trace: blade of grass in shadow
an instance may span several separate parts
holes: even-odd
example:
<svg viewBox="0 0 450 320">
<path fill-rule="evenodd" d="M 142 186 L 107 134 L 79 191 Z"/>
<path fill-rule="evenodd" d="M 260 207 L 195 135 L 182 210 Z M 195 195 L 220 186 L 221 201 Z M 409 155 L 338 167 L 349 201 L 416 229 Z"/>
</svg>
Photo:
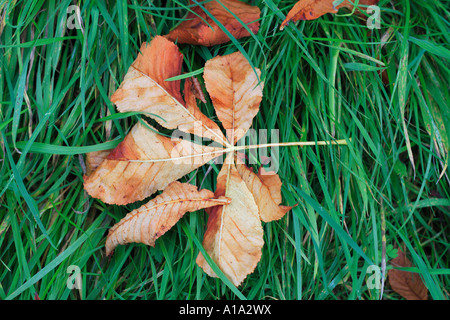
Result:
<svg viewBox="0 0 450 320">
<path fill-rule="evenodd" d="M 13 292 L 7 296 L 6 300 L 11 300 L 13 299 L 33 285 L 45 276 L 54 269 L 67 258 L 73 253 L 87 240 L 88 240 L 92 233 L 97 230 L 97 228 L 103 219 L 97 219 L 89 228 L 86 232 L 82 235 L 71 245 L 53 260 L 32 277 L 28 281 L 18 288 Z M 105 213 L 104 213 L 99 217 L 104 217 Z"/>
<path fill-rule="evenodd" d="M 40 214 L 36 203 L 34 199 L 30 196 L 13 159 L 6 137 L 3 131 L 0 131 L 2 137 L 10 167 L 13 173 L 14 177 L 14 181 L 15 181 L 20 194 L 26 202 L 30 210 L 35 221 L 43 234 L 54 249 L 58 249 L 57 248 L 50 237 L 40 218 Z"/>
<path fill-rule="evenodd" d="M 374 264 L 373 262 L 364 252 L 357 244 L 348 234 L 329 214 L 323 207 L 308 195 L 297 187 L 293 186 L 297 193 L 303 197 L 307 203 L 311 205 L 322 218 L 333 228 L 341 239 L 351 247 L 365 260 L 370 264 Z"/>
</svg>

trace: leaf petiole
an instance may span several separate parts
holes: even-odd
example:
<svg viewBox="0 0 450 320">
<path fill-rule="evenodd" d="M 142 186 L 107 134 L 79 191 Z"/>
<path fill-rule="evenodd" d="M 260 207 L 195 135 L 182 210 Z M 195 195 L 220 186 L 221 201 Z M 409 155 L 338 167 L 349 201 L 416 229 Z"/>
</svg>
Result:
<svg viewBox="0 0 450 320">
<path fill-rule="evenodd" d="M 132 162 L 141 162 L 145 163 L 173 161 L 177 160 L 190 159 L 190 158 L 207 156 L 216 154 L 218 155 L 226 153 L 244 150 L 265 148 L 272 147 L 297 146 L 312 146 L 316 145 L 320 146 L 329 145 L 347 145 L 347 141 L 344 139 L 339 140 L 321 141 L 288 142 L 274 143 L 252 145 L 244 146 L 233 146 L 219 150 L 215 151 L 208 152 L 189 155 L 184 156 L 180 157 L 175 157 L 159 159 L 133 160 L 126 160 Z"/>
</svg>

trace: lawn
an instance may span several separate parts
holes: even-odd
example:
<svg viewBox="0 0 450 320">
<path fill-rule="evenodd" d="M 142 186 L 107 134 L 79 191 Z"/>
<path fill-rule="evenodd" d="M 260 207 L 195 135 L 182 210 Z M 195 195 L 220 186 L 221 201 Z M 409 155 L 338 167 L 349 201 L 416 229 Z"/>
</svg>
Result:
<svg viewBox="0 0 450 320">
<path fill-rule="evenodd" d="M 105 241 L 108 229 L 146 201 L 120 206 L 106 204 L 89 196 L 82 187 L 87 153 L 114 148 L 144 115 L 133 113 L 119 113 L 110 98 L 120 84 L 142 43 L 158 35 L 165 35 L 184 18 L 187 1 L 27 0 L 0 1 L 0 299 L 69 299 L 116 300 L 154 299 L 353 300 L 403 299 L 390 285 L 387 271 L 396 268 L 391 262 L 400 247 L 412 264 L 402 270 L 419 275 L 433 300 L 448 299 L 450 286 L 450 179 L 449 174 L 450 102 L 450 40 L 449 3 L 445 1 L 380 1 L 380 28 L 368 29 L 365 17 L 342 10 L 337 14 L 327 14 L 315 20 L 292 23 L 280 31 L 280 26 L 295 0 L 245 0 L 261 9 L 259 33 L 212 47 L 178 44 L 184 56 L 183 72 L 196 72 L 198 80 L 204 85 L 201 71 L 206 61 L 216 56 L 241 51 L 260 72 L 264 87 L 260 111 L 253 121 L 252 129 L 264 129 L 281 142 L 346 140 L 346 145 L 321 145 L 280 147 L 276 149 L 278 173 L 282 181 L 283 205 L 297 205 L 280 220 L 263 224 L 264 242 L 261 259 L 254 271 L 236 288 L 226 279 L 209 277 L 196 263 L 208 217 L 204 210 L 188 213 L 152 247 L 139 244 L 120 245 L 111 257 L 105 256 Z M 215 188 L 218 166 L 208 163 L 179 180 L 211 190 Z M 199 103 L 202 112 L 217 122 L 210 97 L 206 96 L 207 104 Z M 73 4 L 80 9 L 81 23 L 78 27 L 75 18 Z"/>
</svg>

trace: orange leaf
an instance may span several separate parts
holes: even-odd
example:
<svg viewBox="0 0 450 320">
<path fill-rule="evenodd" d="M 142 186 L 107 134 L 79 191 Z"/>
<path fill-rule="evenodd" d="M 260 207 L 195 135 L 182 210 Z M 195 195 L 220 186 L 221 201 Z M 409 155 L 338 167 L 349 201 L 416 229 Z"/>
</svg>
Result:
<svg viewBox="0 0 450 320">
<path fill-rule="evenodd" d="M 217 178 L 216 197 L 225 196 L 231 199 L 231 204 L 221 207 L 214 207 L 208 210 L 209 215 L 207 227 L 203 241 L 203 246 L 213 260 L 236 287 L 254 270 L 261 257 L 261 249 L 264 243 L 261 221 L 269 221 L 280 219 L 291 207 L 279 206 L 281 199 L 281 182 L 277 176 L 263 178 L 264 172 L 256 175 L 244 165 L 234 163 L 235 151 L 228 154 L 224 164 Z M 246 58 L 239 52 L 224 56 L 218 56 L 210 60 L 205 64 L 204 73 L 205 84 L 217 115 L 223 126 L 227 131 L 227 138 L 230 143 L 234 144 L 246 134 L 252 123 L 254 117 L 259 111 L 259 106 L 262 99 L 263 82 L 259 83 L 260 71 L 256 68 L 256 75 Z M 196 262 L 209 276 L 217 276 L 200 252 Z"/>
<path fill-rule="evenodd" d="M 209 214 L 207 226 L 203 241 L 203 246 L 213 260 L 236 287 L 245 279 L 247 275 L 253 272 L 261 257 L 261 249 L 264 244 L 263 238 L 263 232 L 260 220 L 267 222 L 282 218 L 292 207 L 284 206 L 279 206 L 281 199 L 281 182 L 277 174 L 266 172 L 261 168 L 257 176 L 252 170 L 241 164 L 235 165 L 233 158 L 235 152 L 231 152 L 227 157 L 217 178 L 215 197 L 225 196 L 231 200 L 231 204 L 221 207 L 213 207 L 206 210 Z M 209 275 L 215 277 L 217 276 L 200 252 L 196 262 Z"/>
<path fill-rule="evenodd" d="M 189 113 L 192 114 L 197 121 L 180 124 L 178 128 L 182 131 L 192 133 L 198 136 L 208 138 L 215 141 L 219 142 L 223 145 L 226 141 L 226 139 L 216 123 L 210 119 L 205 115 L 201 112 L 197 105 L 196 98 L 198 97 L 202 97 L 202 94 L 196 89 L 193 81 L 189 78 L 187 78 L 184 87 L 184 96 L 186 100 L 186 107 Z"/>
<path fill-rule="evenodd" d="M 211 98 L 217 115 L 223 126 L 227 131 L 227 137 L 230 142 L 234 144 L 245 135 L 252 124 L 253 119 L 259 111 L 259 108 L 262 98 L 263 83 L 258 81 L 260 74 L 260 70 L 256 68 L 257 76 L 251 66 L 244 56 L 239 51 L 235 53 L 223 56 L 218 56 L 206 62 L 204 69 L 204 77 L 207 90 Z"/>
<path fill-rule="evenodd" d="M 107 239 L 106 248 L 108 256 L 117 245 L 132 242 L 140 242 L 153 246 L 156 239 L 173 226 L 186 212 L 206 208 L 209 214 L 207 228 L 203 241 L 205 249 L 226 276 L 237 286 L 254 270 L 260 259 L 263 242 L 262 220 L 266 222 L 282 218 L 291 207 L 281 206 L 281 181 L 275 173 L 266 173 L 262 168 L 257 175 L 244 165 L 235 165 L 234 159 L 237 148 L 233 146 L 245 135 L 258 111 L 262 98 L 263 83 L 258 80 L 261 73 L 259 69 L 253 69 L 240 52 L 216 57 L 205 63 L 204 74 L 206 88 L 211 97 L 215 111 L 227 132 L 227 138 L 219 131 L 219 127 L 202 113 L 197 105 L 197 98 L 202 98 L 201 89 L 196 81 L 188 77 L 184 84 L 184 102 L 181 97 L 179 82 L 168 82 L 164 79 L 180 75 L 182 57 L 175 44 L 161 37 L 156 37 L 149 46 L 142 46 L 141 53 L 128 71 L 120 87 L 111 98 L 120 111 L 141 111 L 149 113 L 159 123 L 169 129 L 178 129 L 203 137 L 207 137 L 223 144 L 226 148 L 213 148 L 178 139 L 163 136 L 143 121 L 135 125 L 121 143 L 109 152 L 88 154 L 89 171 L 94 171 L 85 178 L 84 187 L 89 194 L 108 203 L 122 205 L 144 199 L 158 190 L 165 190 L 148 203 L 130 213 L 110 230 Z M 196 187 L 175 181 L 225 152 L 229 153 L 217 179 L 217 188 L 215 194 L 207 190 L 197 191 Z M 217 276 L 200 253 L 196 261 L 210 276 Z"/>
<path fill-rule="evenodd" d="M 120 112 L 134 111 L 141 112 L 153 119 L 166 128 L 171 129 L 179 129 L 184 132 L 201 134 L 222 144 L 227 143 L 222 133 L 217 125 L 211 121 L 205 121 L 206 117 L 192 101 L 186 107 L 180 92 L 180 80 L 172 81 L 165 81 L 166 79 L 180 75 L 183 57 L 178 48 L 174 43 L 160 36 L 156 36 L 149 45 L 145 42 L 141 47 L 141 52 L 130 67 L 123 81 L 117 91 L 112 95 L 111 100 L 117 107 Z M 199 126 L 202 130 L 196 130 Z"/>
<path fill-rule="evenodd" d="M 214 207 L 209 210 L 209 216 L 206 230 L 203 241 L 203 246 L 212 259 L 236 287 L 245 279 L 247 275 L 253 272 L 261 257 L 261 249 L 264 244 L 262 227 L 257 206 L 251 193 L 237 171 L 230 155 L 229 154 L 217 178 L 217 188 L 215 193 L 215 197 L 224 196 L 231 199 L 230 205 Z M 196 261 L 199 266 L 210 276 L 217 277 L 217 276 L 200 252 Z"/>
<path fill-rule="evenodd" d="M 153 104 L 163 106 L 175 104 L 176 102 L 183 103 L 180 91 L 180 80 L 172 81 L 165 81 L 166 79 L 180 75 L 183 61 L 183 56 L 179 51 L 178 47 L 173 43 L 160 36 L 156 36 L 150 43 L 144 43 L 141 45 L 140 52 L 135 60 L 130 67 L 119 89 L 111 96 L 111 101 L 117 105 L 119 111 L 138 111 L 145 110 Z"/>
<path fill-rule="evenodd" d="M 335 8 L 333 4 L 334 0 L 299 0 L 294 6 L 288 13 L 286 19 L 282 23 L 280 29 L 283 29 L 290 21 L 294 22 L 300 20 L 313 20 L 327 13 L 337 13 L 339 9 L 345 7 L 351 10 L 354 8 L 354 4 L 353 4 L 347 0 L 345 0 Z M 358 5 L 361 6 L 368 6 L 377 4 L 379 0 L 359 0 Z M 364 11 L 366 7 L 362 7 Z"/>
<path fill-rule="evenodd" d="M 245 164 L 237 164 L 236 167 L 241 177 L 252 194 L 258 207 L 260 217 L 262 221 L 267 222 L 281 219 L 292 207 L 288 206 L 280 206 L 281 200 L 281 188 L 282 184 L 278 174 L 271 172 L 267 172 L 261 167 L 258 174 L 255 174 L 252 169 L 248 168 Z"/>
<path fill-rule="evenodd" d="M 399 294 L 403 297 L 408 300 L 428 300 L 428 290 L 419 275 L 420 274 L 394 269 L 389 269 L 388 274 L 389 282 L 393 290 Z M 412 264 L 403 252 L 398 248 L 398 256 L 390 261 L 393 267 L 411 267 Z"/>
<path fill-rule="evenodd" d="M 205 189 L 198 191 L 196 186 L 174 181 L 162 193 L 139 208 L 129 213 L 119 222 L 110 229 L 106 241 L 106 254 L 110 255 L 117 245 L 121 245 L 129 243 L 143 243 L 151 246 L 155 246 L 155 240 L 165 233 L 178 222 L 178 221 L 186 212 L 190 212 L 214 206 L 221 206 L 231 202 L 223 197 L 215 200 L 213 192 Z"/>
<path fill-rule="evenodd" d="M 180 178 L 219 155 L 214 153 L 203 156 L 195 156 L 204 153 L 219 151 L 223 148 L 215 148 L 198 145 L 186 140 L 172 139 L 158 134 L 148 128 L 143 124 L 137 123 L 125 138 L 106 158 L 91 175 L 85 177 L 84 188 L 91 196 L 100 199 L 106 203 L 122 205 L 145 199 L 158 190 L 162 190 L 170 183 Z M 133 162 L 129 160 L 152 160 L 157 162 Z M 178 157 L 188 157 L 182 159 Z"/>
<path fill-rule="evenodd" d="M 228 36 L 210 17 L 199 5 L 189 8 L 193 11 L 188 13 L 186 20 L 181 23 L 166 36 L 170 40 L 188 44 L 208 46 L 225 43 L 231 40 Z M 251 35 L 235 16 L 237 16 L 255 35 L 258 31 L 260 23 L 256 21 L 260 18 L 260 9 L 255 6 L 251 6 L 237 0 L 221 0 L 220 3 L 214 0 L 201 4 L 211 16 L 213 16 L 237 39 Z M 189 4 L 194 4 L 191 0 Z"/>
<path fill-rule="evenodd" d="M 98 151 L 90 152 L 86 154 L 86 175 L 88 176 L 92 174 L 97 168 L 106 158 L 110 153 L 113 149 L 108 149 L 110 150 Z"/>
</svg>

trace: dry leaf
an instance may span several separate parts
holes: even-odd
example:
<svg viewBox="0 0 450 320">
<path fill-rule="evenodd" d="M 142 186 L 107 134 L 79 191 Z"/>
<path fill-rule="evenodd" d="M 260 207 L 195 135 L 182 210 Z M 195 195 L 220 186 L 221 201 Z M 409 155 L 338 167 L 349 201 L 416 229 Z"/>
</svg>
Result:
<svg viewBox="0 0 450 320">
<path fill-rule="evenodd" d="M 241 163 L 236 166 L 235 161 L 235 152 L 230 152 L 227 157 L 217 178 L 215 197 L 225 196 L 231 199 L 231 204 L 221 207 L 216 207 L 206 210 L 209 214 L 207 226 L 203 241 L 203 245 L 207 253 L 228 278 L 237 286 L 254 270 L 261 257 L 261 249 L 264 243 L 261 221 L 269 221 L 280 219 L 291 207 L 279 206 L 281 199 L 281 182 L 274 172 L 270 178 L 261 178 L 267 172 L 262 171 L 257 175 Z M 223 126 L 227 131 L 227 139 L 235 145 L 246 133 L 250 127 L 254 116 L 258 113 L 262 95 L 263 82 L 257 83 L 260 72 L 257 68 L 255 72 L 241 53 L 237 52 L 226 56 L 218 56 L 210 60 L 205 64 L 204 73 L 205 84 L 217 115 Z M 200 252 L 196 262 L 210 276 L 217 276 Z"/>
<path fill-rule="evenodd" d="M 189 105 L 185 106 L 180 90 L 180 80 L 170 81 L 164 80 L 180 75 L 183 57 L 178 48 L 174 43 L 160 36 L 156 36 L 150 44 L 144 43 L 141 47 L 141 52 L 130 67 L 118 90 L 112 95 L 111 100 L 117 107 L 120 112 L 134 111 L 141 112 L 155 120 L 162 126 L 169 129 L 177 129 L 189 133 L 194 133 L 213 140 L 223 144 L 225 139 L 219 127 L 212 121 L 207 121 L 207 117 L 200 111 L 195 102 L 190 101 Z"/>
<path fill-rule="evenodd" d="M 258 175 L 241 163 L 236 167 L 234 145 L 245 135 L 258 111 L 262 96 L 263 83 L 258 81 L 260 69 L 253 69 L 241 53 L 215 57 L 206 63 L 204 70 L 205 83 L 217 115 L 227 132 L 227 137 L 214 132 L 220 128 L 199 110 L 196 98 L 201 97 L 198 86 L 189 77 L 184 84 L 184 102 L 179 94 L 179 84 L 166 84 L 165 78 L 175 76 L 180 73 L 180 57 L 177 46 L 161 37 L 156 37 L 148 48 L 143 45 L 142 52 L 130 68 L 123 82 L 111 99 L 121 111 L 140 111 L 151 112 L 167 120 L 159 123 L 167 128 L 178 129 L 203 137 L 210 137 L 227 148 L 215 148 L 195 144 L 189 141 L 165 137 L 144 122 L 136 124 L 122 142 L 106 156 L 102 162 L 98 163 L 105 154 L 94 154 L 90 156 L 94 172 L 85 178 L 84 187 L 90 195 L 112 204 L 125 204 L 144 199 L 158 190 L 165 191 L 145 205 L 130 213 L 109 231 L 106 246 L 108 255 L 119 244 L 138 242 L 154 245 L 155 240 L 173 226 L 185 212 L 206 208 L 209 214 L 207 228 L 203 241 L 205 249 L 222 271 L 235 285 L 239 285 L 255 268 L 261 257 L 261 249 L 264 244 L 261 220 L 268 221 L 279 219 L 292 207 L 281 206 L 281 181 L 275 173 L 268 173 L 260 169 Z M 175 181 L 228 150 L 227 160 L 217 178 L 217 188 L 215 194 L 207 190 L 197 191 L 196 187 Z M 200 253 L 196 261 L 210 276 L 217 276 Z M 168 65 L 174 60 L 175 72 Z"/>
<path fill-rule="evenodd" d="M 112 150 L 113 149 L 108 149 L 110 150 L 98 151 L 90 152 L 86 154 L 86 175 L 88 176 L 92 174 L 97 168 L 106 158 Z"/>
<path fill-rule="evenodd" d="M 165 81 L 166 79 L 181 75 L 183 57 L 177 46 L 173 43 L 160 36 L 156 36 L 150 43 L 144 43 L 141 45 L 140 52 L 135 60 L 129 68 L 119 88 L 111 97 L 111 101 L 116 104 L 119 111 L 144 111 L 150 113 L 159 114 L 160 110 L 170 106 L 178 110 L 175 105 L 183 102 L 180 90 L 180 80 L 172 81 Z M 178 124 L 167 125 L 171 128 L 176 128 Z M 156 117 L 155 120 L 162 120 Z"/>
<path fill-rule="evenodd" d="M 395 269 L 390 269 L 388 272 L 388 277 L 390 285 L 392 289 L 403 297 L 408 300 L 428 300 L 428 290 L 420 277 L 418 273 L 403 271 Z M 398 256 L 390 261 L 393 267 L 411 267 L 412 264 L 403 252 L 398 248 Z"/>
<path fill-rule="evenodd" d="M 221 122 L 223 127 L 227 130 L 227 138 L 233 145 L 246 134 L 252 123 L 253 119 L 259 111 L 259 107 L 262 99 L 263 82 L 259 83 L 260 70 L 256 68 L 257 76 L 249 63 L 239 51 L 225 56 L 218 56 L 206 62 L 204 69 L 204 78 L 206 87 L 211 99 L 218 118 Z"/>
<path fill-rule="evenodd" d="M 208 46 L 225 43 L 231 40 L 228 36 L 210 17 L 198 4 L 190 8 L 191 12 L 187 14 L 186 20 L 181 23 L 166 36 L 170 40 L 188 44 Z M 256 21 L 260 18 L 260 9 L 237 0 L 222 0 L 219 2 L 215 0 L 200 4 L 213 16 L 237 39 L 251 35 L 235 16 L 237 16 L 255 35 L 258 31 L 260 23 Z M 194 4 L 191 0 L 189 4 Z"/>
<path fill-rule="evenodd" d="M 214 206 L 221 206 L 225 204 L 229 204 L 230 200 L 224 197 L 214 199 L 214 193 L 205 189 L 198 191 L 196 186 L 190 184 L 174 181 L 162 193 L 139 208 L 129 213 L 121 220 L 109 230 L 106 242 L 106 254 L 110 255 L 117 245 L 121 245 L 129 243 L 143 243 L 150 246 L 154 246 L 156 240 L 174 226 L 178 221 L 186 212 L 190 212 Z"/>
<path fill-rule="evenodd" d="M 191 80 L 192 84 L 192 85 L 190 90 L 196 98 L 200 100 L 204 103 L 206 104 L 207 102 L 202 90 L 200 83 L 196 77 L 193 77 L 188 79 Z M 186 85 L 185 86 L 186 88 Z"/>
<path fill-rule="evenodd" d="M 200 110 L 197 105 L 196 98 L 200 97 L 203 95 L 195 88 L 194 83 L 189 77 L 184 84 L 184 96 L 186 100 L 186 107 L 189 113 L 193 115 L 195 119 L 199 119 L 191 123 L 185 124 L 181 124 L 178 128 L 182 131 L 192 133 L 198 136 L 210 139 L 214 141 L 218 142 L 223 145 L 226 144 L 226 139 L 216 123 L 203 114 Z"/>
<path fill-rule="evenodd" d="M 231 204 L 225 206 L 215 207 L 209 211 L 209 215 L 207 229 L 204 236 L 203 245 L 205 249 L 213 260 L 229 279 L 237 286 L 242 282 L 249 273 L 253 272 L 261 256 L 261 249 L 264 243 L 263 238 L 263 231 L 258 212 L 258 208 L 251 193 L 246 186 L 235 167 L 234 163 L 224 164 L 217 178 L 216 197 L 223 196 L 227 197 L 231 199 Z M 217 276 L 204 258 L 204 256 L 200 253 L 197 258 L 197 263 L 210 276 L 217 277 Z M 230 154 L 225 162 L 229 162 L 231 157 Z"/>
<path fill-rule="evenodd" d="M 252 169 L 248 168 L 245 164 L 237 164 L 236 167 L 242 179 L 252 194 L 258 207 L 260 217 L 262 221 L 267 222 L 278 220 L 284 216 L 292 207 L 279 205 L 282 201 L 281 190 L 282 183 L 278 175 L 272 172 L 265 172 L 263 168 L 261 167 L 258 174 L 255 174 Z"/>
<path fill-rule="evenodd" d="M 137 123 L 122 142 L 113 150 L 91 175 L 85 177 L 84 188 L 93 197 L 101 199 L 105 203 L 122 205 L 145 199 L 158 190 L 162 190 L 170 183 L 180 178 L 214 158 L 219 154 L 214 153 L 199 157 L 195 155 L 211 152 L 217 152 L 222 148 L 215 148 L 194 144 L 187 140 L 173 139 L 160 135 L 148 128 L 143 123 Z M 132 162 L 128 160 L 161 160 L 156 162 Z M 184 159 L 176 160 L 180 157 L 189 157 Z"/>
<path fill-rule="evenodd" d="M 334 0 L 299 0 L 294 6 L 288 13 L 286 19 L 282 23 L 280 29 L 283 29 L 290 21 L 294 22 L 300 20 L 313 20 L 327 13 L 337 13 L 339 9 L 344 7 L 353 10 L 354 6 L 349 0 L 345 0 L 335 8 L 333 4 Z M 373 5 L 377 4 L 379 0 L 359 0 L 358 6 L 363 6 L 361 10 L 365 10 L 367 6 Z"/>
<path fill-rule="evenodd" d="M 261 168 L 258 175 L 243 164 L 234 164 L 233 153 L 229 153 L 218 176 L 215 197 L 225 196 L 231 199 L 231 204 L 221 207 L 214 207 L 206 211 L 209 213 L 207 228 L 203 241 L 203 246 L 213 260 L 229 279 L 237 286 L 245 279 L 247 275 L 253 272 L 261 256 L 261 249 L 264 243 L 263 238 L 263 232 L 260 220 L 268 222 L 282 218 L 292 207 L 278 205 L 281 201 L 281 181 L 275 173 L 268 174 Z M 217 276 L 201 254 L 197 257 L 197 263 L 210 276 Z"/>
</svg>

